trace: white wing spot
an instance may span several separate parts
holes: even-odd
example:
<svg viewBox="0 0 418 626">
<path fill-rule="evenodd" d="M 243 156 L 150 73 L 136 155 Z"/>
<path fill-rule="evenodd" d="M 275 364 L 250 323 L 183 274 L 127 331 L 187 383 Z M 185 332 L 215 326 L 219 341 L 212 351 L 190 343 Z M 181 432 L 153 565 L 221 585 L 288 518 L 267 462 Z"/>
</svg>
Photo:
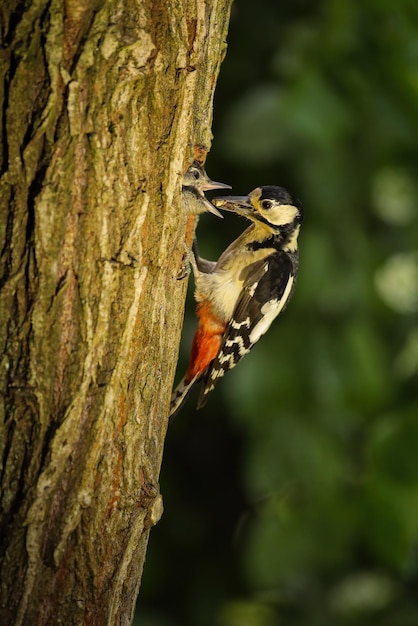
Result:
<svg viewBox="0 0 418 626">
<path fill-rule="evenodd" d="M 224 369 L 219 369 L 217 370 L 212 370 L 211 374 L 210 376 L 212 381 L 217 380 L 215 379 L 220 378 L 224 375 L 225 371 Z M 213 389 L 214 388 L 214 384 L 209 390 L 209 391 Z"/>
<path fill-rule="evenodd" d="M 258 282 L 257 282 L 253 284 L 249 290 L 249 293 L 250 297 L 253 297 L 255 292 L 258 285 Z"/>
<path fill-rule="evenodd" d="M 246 348 L 244 342 L 243 338 L 240 336 L 238 336 L 233 339 L 228 340 L 225 342 L 225 346 L 230 347 L 234 346 L 234 344 L 239 344 L 238 349 L 239 355 L 242 356 L 250 351 Z"/>
<path fill-rule="evenodd" d="M 226 354 L 222 352 L 218 355 L 218 360 L 220 364 L 231 361 L 233 356 L 232 354 Z"/>
<path fill-rule="evenodd" d="M 261 310 L 263 317 L 253 329 L 249 337 L 252 344 L 256 343 L 262 335 L 266 333 L 274 319 L 276 318 L 283 308 L 287 301 L 295 278 L 291 276 L 288 281 L 282 297 L 280 300 L 271 300 L 264 304 Z"/>
<path fill-rule="evenodd" d="M 233 320 L 230 321 L 232 327 L 237 330 L 241 329 L 242 326 L 246 326 L 248 329 L 250 326 L 250 319 L 248 316 L 246 319 L 241 322 L 237 322 Z"/>
</svg>

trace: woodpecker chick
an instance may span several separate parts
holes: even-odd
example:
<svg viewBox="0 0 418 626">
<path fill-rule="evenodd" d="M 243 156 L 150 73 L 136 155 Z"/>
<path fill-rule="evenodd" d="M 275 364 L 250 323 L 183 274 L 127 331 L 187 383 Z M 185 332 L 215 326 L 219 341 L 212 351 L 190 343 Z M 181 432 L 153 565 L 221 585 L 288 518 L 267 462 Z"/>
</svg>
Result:
<svg viewBox="0 0 418 626">
<path fill-rule="evenodd" d="M 188 276 L 190 272 L 189 265 L 190 249 L 195 233 L 200 214 L 206 212 L 210 212 L 223 219 L 222 215 L 204 195 L 205 191 L 217 189 L 231 189 L 229 185 L 223 183 L 212 181 L 208 176 L 204 168 L 195 160 L 189 167 L 183 176 L 182 187 L 182 206 L 183 210 L 189 217 L 187 224 L 185 236 L 186 248 L 186 252 L 183 258 L 182 265 L 176 279 L 181 280 Z"/>
<path fill-rule="evenodd" d="M 217 207 L 242 215 L 253 222 L 222 254 L 216 263 L 200 258 L 194 244 L 194 255 L 191 260 L 195 281 L 195 294 L 199 323 L 193 341 L 189 365 L 183 379 L 172 394 L 170 416 L 174 415 L 182 405 L 194 383 L 202 379 L 203 385 L 197 408 L 203 407 L 209 392 L 213 390 L 219 379 L 245 355 L 268 329 L 273 321 L 286 306 L 293 292 L 298 271 L 298 250 L 297 241 L 304 210 L 299 200 L 282 187 L 274 186 L 263 186 L 255 189 L 247 196 L 226 196 L 212 200 Z"/>
<path fill-rule="evenodd" d="M 208 176 L 204 168 L 195 160 L 184 174 L 182 185 L 182 202 L 183 210 L 188 214 L 200 214 L 206 212 L 210 212 L 219 217 L 223 217 L 221 213 L 205 197 L 204 192 L 217 189 L 232 189 L 229 185 L 223 183 L 212 181 Z"/>
</svg>

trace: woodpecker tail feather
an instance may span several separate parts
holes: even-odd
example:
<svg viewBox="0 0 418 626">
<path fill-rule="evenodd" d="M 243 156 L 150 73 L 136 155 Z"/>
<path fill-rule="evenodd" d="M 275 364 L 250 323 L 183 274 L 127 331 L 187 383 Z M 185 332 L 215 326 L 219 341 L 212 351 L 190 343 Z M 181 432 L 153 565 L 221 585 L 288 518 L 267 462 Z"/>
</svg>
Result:
<svg viewBox="0 0 418 626">
<path fill-rule="evenodd" d="M 199 378 L 199 374 L 197 374 L 190 380 L 186 380 L 186 378 L 183 378 L 172 394 L 171 399 L 169 417 L 170 422 L 174 418 L 186 400 L 191 389 L 194 384 Z"/>
</svg>

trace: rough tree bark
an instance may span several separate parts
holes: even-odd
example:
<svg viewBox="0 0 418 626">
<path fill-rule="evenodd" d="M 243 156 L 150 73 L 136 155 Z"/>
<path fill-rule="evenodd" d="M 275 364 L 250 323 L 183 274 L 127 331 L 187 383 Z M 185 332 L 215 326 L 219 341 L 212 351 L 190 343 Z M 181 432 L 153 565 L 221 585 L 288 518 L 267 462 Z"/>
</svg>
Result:
<svg viewBox="0 0 418 626">
<path fill-rule="evenodd" d="M 231 0 L 12 0 L 1 4 L 1 148 L 0 307 L 1 388 L 0 475 L 1 497 L 0 540 L 1 560 L 0 617 L 1 625 L 76 624 L 130 624 L 137 595 L 150 527 L 158 520 L 163 508 L 158 488 L 170 393 L 176 364 L 186 283 L 176 280 L 183 253 L 186 218 L 181 215 L 180 192 L 182 173 L 196 155 L 203 160 L 211 140 L 212 97 L 225 46 Z"/>
</svg>

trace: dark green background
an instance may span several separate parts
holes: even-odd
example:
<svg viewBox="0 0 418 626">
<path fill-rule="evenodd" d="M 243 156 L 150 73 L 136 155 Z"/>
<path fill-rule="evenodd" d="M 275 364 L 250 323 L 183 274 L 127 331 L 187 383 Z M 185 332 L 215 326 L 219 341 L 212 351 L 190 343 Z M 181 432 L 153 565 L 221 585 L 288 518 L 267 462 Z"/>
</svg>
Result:
<svg viewBox="0 0 418 626">
<path fill-rule="evenodd" d="M 222 380 L 201 412 L 195 412 L 196 393 L 169 428 L 161 477 L 165 514 L 151 535 L 135 624 L 143 626 L 309 626 L 348 625 L 413 626 L 418 625 L 418 331 L 417 326 L 418 294 L 418 5 L 416 1 L 352 0 L 307 1 L 239 0 L 233 6 L 227 57 L 222 67 L 215 100 L 213 147 L 206 164 L 210 177 L 232 184 L 234 194 L 244 194 L 262 184 L 281 184 L 301 198 L 306 211 L 300 239 L 300 274 L 296 291 L 288 308 L 240 365 Z M 228 214 L 223 222 L 205 214 L 197 230 L 202 254 L 213 260 L 247 224 Z M 178 377 L 185 369 L 196 323 L 193 299 L 188 300 Z"/>
</svg>

